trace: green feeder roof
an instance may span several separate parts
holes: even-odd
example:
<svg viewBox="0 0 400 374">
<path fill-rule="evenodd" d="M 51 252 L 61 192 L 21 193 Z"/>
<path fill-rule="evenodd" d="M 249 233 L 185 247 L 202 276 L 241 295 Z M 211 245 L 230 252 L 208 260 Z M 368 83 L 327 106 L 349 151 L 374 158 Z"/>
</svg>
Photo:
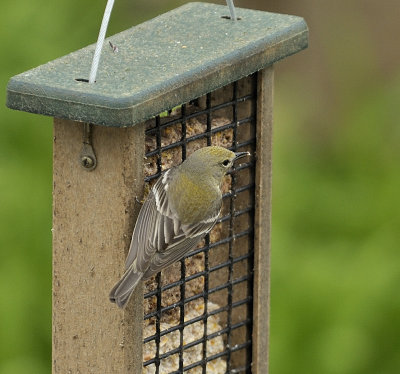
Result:
<svg viewBox="0 0 400 374">
<path fill-rule="evenodd" d="M 122 127 L 134 125 L 166 110 L 191 100 L 257 71 L 283 58 L 306 48 L 308 43 L 308 30 L 305 21 L 301 17 L 237 8 L 238 21 L 229 20 L 229 7 L 205 3 L 189 3 L 183 6 L 106 39 L 103 48 L 96 83 L 90 84 L 79 80 L 88 79 L 95 46 L 92 45 L 11 78 L 7 88 L 7 106 L 13 109 L 102 125 Z M 109 46 L 109 41 L 119 49 L 115 51 Z"/>
</svg>

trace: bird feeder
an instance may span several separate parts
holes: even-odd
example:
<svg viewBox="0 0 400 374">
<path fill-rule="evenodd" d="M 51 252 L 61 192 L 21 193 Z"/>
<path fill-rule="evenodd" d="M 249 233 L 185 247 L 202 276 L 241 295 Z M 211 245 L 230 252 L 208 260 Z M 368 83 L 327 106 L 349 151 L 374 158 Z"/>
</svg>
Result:
<svg viewBox="0 0 400 374">
<path fill-rule="evenodd" d="M 309 35 L 303 18 L 245 9 L 237 9 L 237 21 L 230 20 L 228 7 L 204 3 L 190 3 L 108 38 L 103 48 L 96 83 L 87 83 L 94 44 L 14 77 L 8 83 L 7 105 L 11 108 L 54 117 L 53 160 L 53 373 L 267 373 L 269 316 L 269 250 L 270 236 L 273 63 L 307 47 Z M 108 292 L 122 274 L 134 224 L 143 199 L 154 181 L 167 169 L 180 163 L 195 150 L 206 145 L 219 145 L 235 151 L 248 151 L 252 154 L 229 173 L 223 184 L 223 209 L 217 224 L 196 249 L 183 259 L 137 287 L 126 309 L 120 310 L 108 300 Z"/>
</svg>

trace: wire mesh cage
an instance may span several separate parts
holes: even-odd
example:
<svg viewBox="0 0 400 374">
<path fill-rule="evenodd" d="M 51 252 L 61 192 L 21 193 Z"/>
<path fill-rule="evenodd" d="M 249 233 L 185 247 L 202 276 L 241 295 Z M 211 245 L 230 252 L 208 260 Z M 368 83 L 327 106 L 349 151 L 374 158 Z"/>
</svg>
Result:
<svg viewBox="0 0 400 374">
<path fill-rule="evenodd" d="M 143 359 L 144 373 L 229 373 L 250 372 L 252 352 L 251 342 L 252 330 L 253 278 L 253 231 L 255 163 L 253 157 L 238 165 L 223 180 L 223 206 L 221 215 L 214 228 L 196 248 L 179 262 L 174 264 L 146 282 L 144 292 L 144 336 Z M 154 118 L 146 123 L 146 148 L 145 179 L 148 190 L 162 172 L 180 163 L 196 150 L 206 145 L 218 145 L 237 151 L 248 151 L 253 155 L 255 150 L 257 74 L 253 74 Z"/>
</svg>

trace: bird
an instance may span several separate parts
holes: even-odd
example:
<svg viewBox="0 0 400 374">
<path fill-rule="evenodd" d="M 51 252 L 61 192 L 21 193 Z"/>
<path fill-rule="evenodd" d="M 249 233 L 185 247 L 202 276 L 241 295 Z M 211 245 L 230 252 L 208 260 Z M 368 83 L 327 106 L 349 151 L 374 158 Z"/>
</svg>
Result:
<svg viewBox="0 0 400 374">
<path fill-rule="evenodd" d="M 231 168 L 235 161 L 250 154 L 246 152 L 234 152 L 219 146 L 208 146 L 199 149 L 193 153 L 180 165 L 171 168 L 162 174 L 153 186 L 141 208 L 133 232 L 129 250 L 125 263 L 125 272 L 110 292 L 109 299 L 120 308 L 124 308 L 128 302 L 135 288 L 141 280 L 147 279 L 179 260 L 187 253 L 194 249 L 204 236 L 209 233 L 216 223 L 221 211 L 222 201 L 222 194 L 221 187 L 224 176 Z"/>
</svg>

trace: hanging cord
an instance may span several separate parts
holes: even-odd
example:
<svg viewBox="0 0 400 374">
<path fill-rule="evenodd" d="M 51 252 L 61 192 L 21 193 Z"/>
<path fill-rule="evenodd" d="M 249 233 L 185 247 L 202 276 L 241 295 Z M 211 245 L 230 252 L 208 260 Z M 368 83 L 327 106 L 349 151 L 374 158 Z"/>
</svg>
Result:
<svg viewBox="0 0 400 374">
<path fill-rule="evenodd" d="M 235 7 L 233 1 L 234 0 L 227 0 L 227 4 L 229 8 L 230 14 L 230 16 L 231 20 L 235 21 L 237 20 Z"/>
<path fill-rule="evenodd" d="M 96 80 L 97 73 L 100 60 L 101 53 L 104 42 L 107 29 L 112 10 L 114 4 L 114 0 L 108 0 L 101 25 L 96 45 L 91 67 L 89 78 L 89 83 L 94 83 Z M 227 4 L 230 10 L 231 20 L 235 21 L 237 20 L 235 7 L 233 1 L 234 0 L 227 0 Z"/>
<path fill-rule="evenodd" d="M 97 42 L 93 58 L 92 63 L 89 79 L 89 83 L 95 83 L 98 68 L 102 49 L 109 21 L 114 3 L 114 0 L 108 0 L 101 25 Z"/>
</svg>

